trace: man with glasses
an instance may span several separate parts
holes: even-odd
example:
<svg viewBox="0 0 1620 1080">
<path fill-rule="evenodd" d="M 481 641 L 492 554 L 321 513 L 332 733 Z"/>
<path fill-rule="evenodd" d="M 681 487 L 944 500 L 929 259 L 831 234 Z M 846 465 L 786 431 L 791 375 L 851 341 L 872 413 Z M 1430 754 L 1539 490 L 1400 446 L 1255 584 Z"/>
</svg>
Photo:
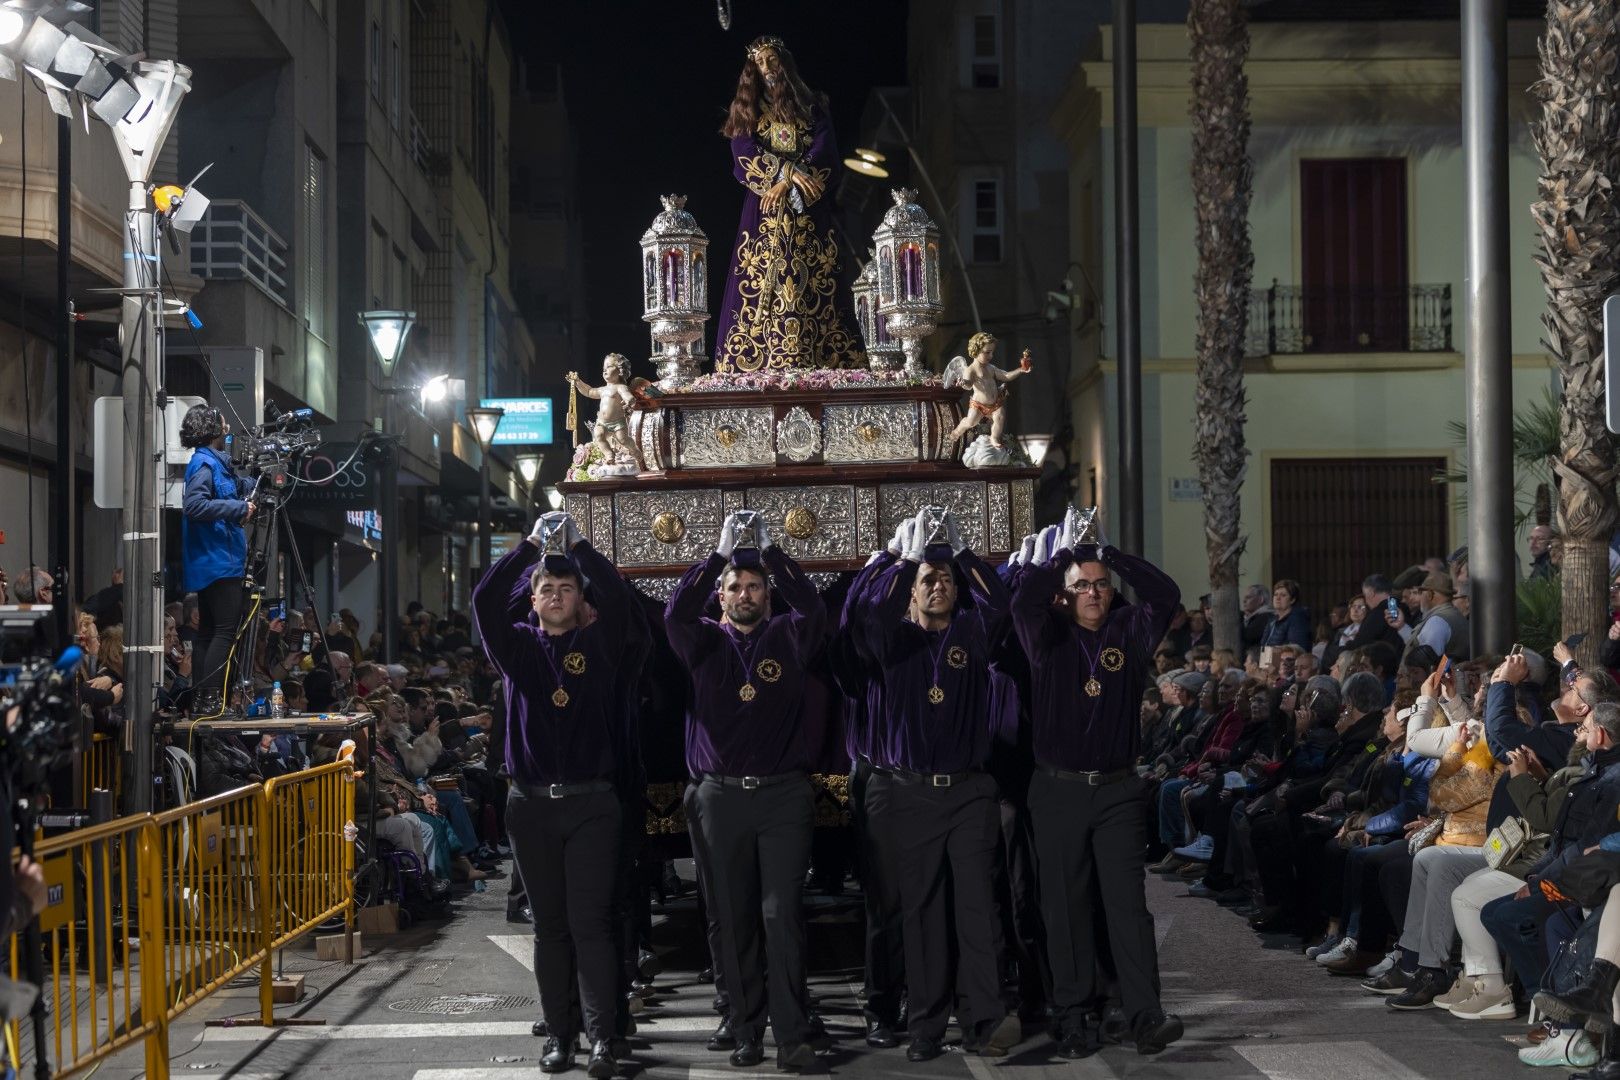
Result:
<svg viewBox="0 0 1620 1080">
<path fill-rule="evenodd" d="M 15 602 L 21 604 L 52 604 L 54 600 L 54 579 L 49 573 L 39 567 L 31 567 L 22 574 L 12 587 Z"/>
<path fill-rule="evenodd" d="M 1031 665 L 1032 699 L 1029 704 L 1036 767 L 1028 799 L 1035 840 L 1053 984 L 1054 1030 L 1062 1056 L 1079 1059 L 1095 1052 L 1101 1044 L 1097 1011 L 1104 996 L 1098 987 L 1093 888 L 1101 894 L 1123 1006 L 1139 1053 L 1157 1053 L 1182 1035 L 1182 1022 L 1161 1008 L 1154 932 L 1143 889 L 1148 785 L 1132 768 L 1139 752 L 1138 704 L 1152 673 L 1152 656 L 1181 600 L 1176 583 L 1150 563 L 1086 536 L 1090 524 L 1071 509 L 1061 529 L 1053 526 L 1024 541 L 1030 564 L 1013 598 L 1013 623 Z M 1136 603 L 1127 603 L 1115 595 L 1115 572 L 1135 591 Z"/>
<path fill-rule="evenodd" d="M 1455 589 L 1449 575 L 1442 573 L 1429 573 L 1416 590 L 1421 617 L 1414 625 L 1407 625 L 1403 611 L 1389 622 L 1406 642 L 1405 654 L 1409 655 L 1419 647 L 1426 646 L 1433 651 L 1434 657 L 1449 656 L 1454 663 L 1472 658 L 1468 620 L 1453 604 Z"/>
</svg>

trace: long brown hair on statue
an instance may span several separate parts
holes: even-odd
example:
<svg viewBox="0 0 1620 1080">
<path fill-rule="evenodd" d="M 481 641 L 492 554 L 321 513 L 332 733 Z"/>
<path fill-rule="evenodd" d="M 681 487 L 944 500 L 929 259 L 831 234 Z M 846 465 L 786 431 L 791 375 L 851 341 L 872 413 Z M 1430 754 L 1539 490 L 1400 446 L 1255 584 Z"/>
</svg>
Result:
<svg viewBox="0 0 1620 1080">
<path fill-rule="evenodd" d="M 720 133 L 727 138 L 754 135 L 763 107 L 769 106 L 783 122 L 810 121 L 813 110 L 827 108 L 826 95 L 812 91 L 802 79 L 791 51 L 779 39 L 767 36 L 757 39 L 748 48 L 735 95 Z M 766 84 L 765 76 L 755 58 L 759 50 L 767 48 L 775 52 L 779 66 L 778 88 L 774 91 Z"/>
</svg>

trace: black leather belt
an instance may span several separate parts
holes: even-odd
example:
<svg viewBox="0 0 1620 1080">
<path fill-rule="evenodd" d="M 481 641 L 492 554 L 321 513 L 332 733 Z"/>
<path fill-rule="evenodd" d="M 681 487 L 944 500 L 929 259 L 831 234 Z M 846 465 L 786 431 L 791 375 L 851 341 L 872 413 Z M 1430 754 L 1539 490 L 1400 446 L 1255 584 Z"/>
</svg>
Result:
<svg viewBox="0 0 1620 1080">
<path fill-rule="evenodd" d="M 1052 778 L 1083 783 L 1093 786 L 1102 786 L 1120 781 L 1131 775 L 1132 769 L 1125 768 L 1109 771 L 1071 771 L 1042 766 L 1041 771 Z"/>
<path fill-rule="evenodd" d="M 614 784 L 606 779 L 573 784 L 516 784 L 524 794 L 531 797 L 558 799 L 572 796 L 610 792 L 616 789 Z"/>
<path fill-rule="evenodd" d="M 921 773 L 899 768 L 878 769 L 902 784 L 927 786 L 937 788 L 948 788 L 965 781 L 969 778 L 978 774 L 981 770 L 968 770 L 952 773 Z"/>
<path fill-rule="evenodd" d="M 711 773 L 704 773 L 701 778 L 705 781 L 712 781 L 725 786 L 741 788 L 745 790 L 753 790 L 791 781 L 807 779 L 807 774 L 801 771 L 765 776 L 727 776 Z"/>
</svg>

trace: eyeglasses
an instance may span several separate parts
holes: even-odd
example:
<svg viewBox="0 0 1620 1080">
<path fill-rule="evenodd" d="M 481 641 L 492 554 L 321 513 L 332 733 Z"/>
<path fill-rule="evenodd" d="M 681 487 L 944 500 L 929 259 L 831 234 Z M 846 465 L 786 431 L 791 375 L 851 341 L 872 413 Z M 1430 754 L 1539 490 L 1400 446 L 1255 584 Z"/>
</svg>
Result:
<svg viewBox="0 0 1620 1080">
<path fill-rule="evenodd" d="M 1110 581 L 1106 579 L 1082 579 L 1065 587 L 1066 591 L 1075 594 L 1086 594 L 1101 595 L 1111 590 L 1112 586 Z"/>
</svg>

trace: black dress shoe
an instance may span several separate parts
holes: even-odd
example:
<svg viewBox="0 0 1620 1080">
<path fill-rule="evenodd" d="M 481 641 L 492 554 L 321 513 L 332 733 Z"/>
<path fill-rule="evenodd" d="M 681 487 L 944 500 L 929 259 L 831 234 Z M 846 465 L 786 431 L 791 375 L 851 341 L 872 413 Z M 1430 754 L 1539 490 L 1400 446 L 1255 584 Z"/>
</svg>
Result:
<svg viewBox="0 0 1620 1080">
<path fill-rule="evenodd" d="M 714 970 L 712 966 L 700 970 L 697 975 L 697 980 L 699 983 L 710 984 L 714 983 L 715 979 Z"/>
<path fill-rule="evenodd" d="M 633 1056 L 631 1044 L 627 1037 L 620 1037 L 609 1040 L 609 1045 L 612 1055 L 616 1061 L 625 1059 Z"/>
<path fill-rule="evenodd" d="M 736 1047 L 729 1056 L 729 1062 L 733 1067 L 742 1068 L 747 1068 L 759 1065 L 764 1059 L 763 1047 L 760 1041 L 753 1039 L 744 1039 L 737 1042 Z"/>
<path fill-rule="evenodd" d="M 553 1036 L 547 1038 L 540 1063 L 541 1071 L 547 1073 L 560 1073 L 570 1069 L 575 1065 L 576 1040 L 572 1038 L 565 1041 Z"/>
<path fill-rule="evenodd" d="M 776 1060 L 776 1066 L 779 1070 L 796 1072 L 815 1064 L 816 1052 L 809 1043 L 795 1043 L 779 1047 Z"/>
<path fill-rule="evenodd" d="M 515 923 L 532 924 L 532 909 L 526 906 L 520 909 L 514 910 L 509 909 L 506 914 L 506 920 L 510 923 Z"/>
<path fill-rule="evenodd" d="M 1082 1029 L 1063 1036 L 1057 1042 L 1057 1053 L 1063 1058 L 1075 1060 L 1091 1056 L 1099 1051 L 1100 1045 L 1093 1031 Z"/>
<path fill-rule="evenodd" d="M 643 949 L 638 952 L 637 969 L 641 981 L 648 983 L 662 972 L 663 968 L 660 957 L 650 950 Z"/>
<path fill-rule="evenodd" d="M 549 1033 L 546 1021 L 543 1018 L 532 1023 L 531 1032 L 534 1037 L 546 1037 Z"/>
<path fill-rule="evenodd" d="M 618 1072 L 618 1063 L 608 1040 L 598 1040 L 592 1047 L 587 1067 L 587 1075 L 595 1080 L 609 1080 Z"/>
<path fill-rule="evenodd" d="M 1584 1073 L 1575 1073 L 1570 1080 L 1620 1080 L 1620 1059 L 1610 1058 L 1605 1058 L 1589 1071 Z"/>
<path fill-rule="evenodd" d="M 713 1052 L 721 1052 L 733 1050 L 738 1047 L 738 1043 L 733 1034 L 730 1019 L 727 1017 L 723 1018 L 707 1042 L 707 1049 Z"/>
<path fill-rule="evenodd" d="M 1361 981 L 1361 987 L 1369 992 L 1384 995 L 1398 995 L 1410 987 L 1415 977 L 1396 964 L 1392 966 L 1382 975 Z"/>
<path fill-rule="evenodd" d="M 1159 1053 L 1184 1034 L 1184 1026 L 1179 1017 L 1159 1010 L 1152 1010 L 1139 1016 L 1133 1025 L 1133 1039 L 1139 1054 L 1147 1055 Z"/>
<path fill-rule="evenodd" d="M 1259 933 L 1277 933 L 1289 931 L 1293 928 L 1294 921 L 1292 917 L 1285 909 L 1277 908 L 1266 908 L 1249 919 L 1249 927 Z"/>
<path fill-rule="evenodd" d="M 1432 968 L 1420 967 L 1407 988 L 1397 995 L 1388 998 L 1385 1003 L 1391 1008 L 1404 1011 L 1413 1011 L 1434 1008 L 1434 999 L 1448 988 L 1448 984 L 1443 974 Z"/>
<path fill-rule="evenodd" d="M 869 1016 L 866 1020 L 866 1029 L 865 1040 L 868 1046 L 880 1049 L 887 1049 L 897 1047 L 899 1039 L 892 1026 L 882 1019 Z"/>
<path fill-rule="evenodd" d="M 906 1053 L 907 1060 L 913 1062 L 925 1062 L 938 1057 L 943 1053 L 943 1046 L 939 1039 L 920 1037 L 914 1037 L 908 1046 Z"/>
</svg>

